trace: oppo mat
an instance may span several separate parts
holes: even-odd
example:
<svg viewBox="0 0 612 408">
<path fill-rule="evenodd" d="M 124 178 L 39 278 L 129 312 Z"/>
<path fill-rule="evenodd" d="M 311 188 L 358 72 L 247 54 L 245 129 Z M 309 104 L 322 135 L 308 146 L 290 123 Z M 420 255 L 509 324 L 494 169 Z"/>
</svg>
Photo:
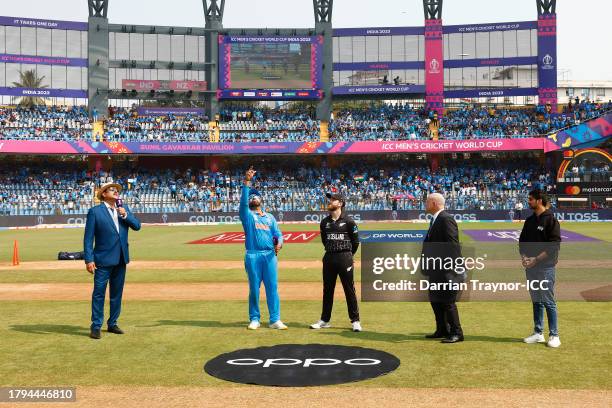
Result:
<svg viewBox="0 0 612 408">
<path fill-rule="evenodd" d="M 348 346 L 316 344 L 285 344 L 251 349 L 243 349 L 220 355 L 207 362 L 204 367 L 205 372 L 212 376 L 228 381 L 247 384 L 274 386 L 314 386 L 338 384 L 359 381 L 380 376 L 395 370 L 400 364 L 400 360 L 391 354 L 373 349 Z"/>
</svg>

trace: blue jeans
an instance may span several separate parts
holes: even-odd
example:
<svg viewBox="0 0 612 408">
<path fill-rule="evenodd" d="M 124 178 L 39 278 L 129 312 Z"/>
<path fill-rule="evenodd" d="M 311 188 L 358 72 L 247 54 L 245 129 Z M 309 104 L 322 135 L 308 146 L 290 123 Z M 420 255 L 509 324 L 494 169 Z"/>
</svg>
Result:
<svg viewBox="0 0 612 408">
<path fill-rule="evenodd" d="M 270 317 L 270 323 L 274 323 L 280 320 L 280 302 L 278 294 L 277 257 L 272 249 L 267 251 L 247 251 L 245 258 L 245 267 L 247 272 L 249 283 L 249 321 L 260 321 L 259 294 L 262 281 L 265 287 L 267 304 Z"/>
<path fill-rule="evenodd" d="M 544 321 L 544 310 L 546 310 L 548 320 L 549 330 L 549 336 L 558 336 L 557 313 L 557 307 L 555 302 L 546 302 L 548 303 L 539 302 L 533 303 L 534 331 L 535 332 L 541 334 L 543 333 Z"/>
<path fill-rule="evenodd" d="M 549 336 L 558 336 L 558 328 L 557 307 L 554 293 L 555 275 L 555 266 L 549 266 L 539 267 L 537 266 L 526 271 L 527 279 L 532 282 L 537 282 L 534 288 L 530 287 L 530 293 L 533 305 L 534 332 L 542 335 L 544 326 L 544 310 L 546 310 L 549 328 Z"/>
<path fill-rule="evenodd" d="M 106 326 L 111 327 L 116 325 L 121 311 L 122 294 L 125 280 L 126 266 L 124 263 L 116 266 L 99 267 L 95 270 L 94 277 L 94 287 L 92 295 L 92 303 L 91 330 L 100 330 L 103 323 L 104 313 L 104 304 L 107 284 L 110 283 L 109 293 L 110 301 L 110 315 Z"/>
</svg>

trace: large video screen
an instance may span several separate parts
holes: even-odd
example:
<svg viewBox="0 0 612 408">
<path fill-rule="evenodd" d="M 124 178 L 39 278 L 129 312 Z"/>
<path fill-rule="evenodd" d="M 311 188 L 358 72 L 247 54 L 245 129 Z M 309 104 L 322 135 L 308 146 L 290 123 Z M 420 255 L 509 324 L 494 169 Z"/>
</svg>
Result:
<svg viewBox="0 0 612 408">
<path fill-rule="evenodd" d="M 320 45 L 315 37 L 246 37 L 224 36 L 221 45 L 220 84 L 222 89 L 314 89 L 319 88 L 320 74 Z"/>
</svg>

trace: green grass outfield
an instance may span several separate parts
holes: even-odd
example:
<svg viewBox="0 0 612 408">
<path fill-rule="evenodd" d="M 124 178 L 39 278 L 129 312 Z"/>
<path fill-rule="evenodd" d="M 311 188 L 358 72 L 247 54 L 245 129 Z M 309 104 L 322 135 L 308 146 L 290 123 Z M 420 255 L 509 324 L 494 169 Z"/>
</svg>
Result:
<svg viewBox="0 0 612 408">
<path fill-rule="evenodd" d="M 265 328 L 252 332 L 246 330 L 247 301 L 137 301 L 125 299 L 120 324 L 127 335 L 119 336 L 103 333 L 103 340 L 95 341 L 88 338 L 90 304 L 83 301 L 0 301 L 0 385 L 72 385 L 76 386 L 99 385 L 229 386 L 234 384 L 212 378 L 202 371 L 204 363 L 218 354 L 238 349 L 284 343 L 326 343 L 372 347 L 390 352 L 401 359 L 401 367 L 389 375 L 358 383 L 365 387 L 411 387 L 612 389 L 612 307 L 610 303 L 559 302 L 561 348 L 553 350 L 541 345 L 525 345 L 518 340 L 531 332 L 531 304 L 526 302 L 467 302 L 459 305 L 466 342 L 447 346 L 422 337 L 433 329 L 433 316 L 428 303 L 360 303 L 364 333 L 349 332 L 344 301 L 336 301 L 332 322 L 339 327 L 323 331 L 312 331 L 307 328 L 320 314 L 320 301 L 282 301 L 282 317 L 291 328 L 283 333 Z M 193 227 L 144 227 L 142 231 L 130 233 L 131 255 L 133 260 L 241 260 L 245 251 L 240 244 L 188 245 L 184 243 L 218 233 L 242 230 L 239 225 Z M 0 263 L 11 260 L 13 239 L 20 240 L 21 261 L 53 261 L 61 250 L 80 250 L 83 229 L 0 230 Z M 129 267 L 127 282 L 216 282 L 247 281 L 242 269 L 213 270 L 183 269 L 141 270 Z M 84 271 L 20 269 L 0 271 L 0 283 L 90 282 L 92 277 Z M 570 223 L 564 222 L 562 228 L 598 238 L 604 242 L 583 244 L 574 250 L 585 259 L 608 260 L 612 253 L 604 250 L 612 241 L 612 223 Z M 309 244 L 287 244 L 280 255 L 283 260 L 318 260 L 323 252 L 317 237 Z M 320 270 L 313 268 L 290 268 L 279 272 L 280 282 L 320 281 Z M 461 223 L 459 229 L 520 229 L 520 224 L 496 223 Z M 360 224 L 360 229 L 424 229 L 427 224 Z M 568 270 L 559 272 L 559 280 L 566 273 L 568 278 L 579 273 L 591 280 L 597 271 Z M 318 225 L 282 225 L 283 231 L 316 230 Z M 464 234 L 461 241 L 480 246 Z M 268 314 L 262 301 L 263 319 Z"/>
<path fill-rule="evenodd" d="M 359 383 L 359 386 L 419 387 L 612 389 L 611 366 L 612 311 L 609 303 L 578 303 L 564 302 L 559 305 L 561 349 L 549 349 L 542 344 L 526 345 L 517 340 L 531 333 L 531 305 L 526 303 L 467 303 L 459 305 L 467 341 L 449 346 L 422 337 L 433 329 L 433 316 L 427 303 L 364 303 L 361 309 L 365 332 L 359 333 L 349 332 L 345 305 L 338 302 L 334 311 L 334 323 L 344 327 L 315 331 L 306 328 L 320 313 L 320 301 L 284 301 L 281 314 L 291 329 L 281 332 L 264 328 L 254 332 L 246 330 L 246 302 L 147 302 L 125 301 L 120 324 L 127 334 L 119 336 L 103 332 L 103 338 L 97 342 L 88 338 L 89 302 L 2 302 L 0 318 L 0 385 L 154 385 L 177 386 L 181 385 L 228 386 L 233 384 L 214 379 L 202 371 L 204 363 L 219 354 L 242 348 L 288 343 L 326 343 L 371 347 L 387 351 L 401 359 L 401 367 L 389 375 Z"/>
</svg>

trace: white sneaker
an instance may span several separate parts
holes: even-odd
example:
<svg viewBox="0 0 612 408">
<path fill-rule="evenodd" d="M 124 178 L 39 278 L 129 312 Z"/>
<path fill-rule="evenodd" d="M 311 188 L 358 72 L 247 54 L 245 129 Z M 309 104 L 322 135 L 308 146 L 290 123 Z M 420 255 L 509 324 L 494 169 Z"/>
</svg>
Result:
<svg viewBox="0 0 612 408">
<path fill-rule="evenodd" d="M 547 346 L 553 348 L 558 348 L 561 344 L 559 336 L 550 336 L 548 342 L 547 341 Z"/>
<path fill-rule="evenodd" d="M 330 322 L 326 322 L 322 320 L 319 320 L 319 321 L 315 323 L 310 325 L 311 330 L 312 329 L 316 329 L 331 328 L 331 326 Z"/>
<path fill-rule="evenodd" d="M 542 343 L 546 342 L 543 334 L 539 333 L 533 333 L 532 335 L 523 339 L 523 342 L 529 344 Z"/>
<path fill-rule="evenodd" d="M 288 327 L 281 321 L 279 320 L 269 325 L 269 328 L 273 329 L 284 330 L 288 329 Z"/>
<path fill-rule="evenodd" d="M 361 332 L 362 330 L 362 329 L 361 325 L 359 321 L 354 321 L 356 322 L 352 322 L 352 331 L 355 332 Z"/>
<path fill-rule="evenodd" d="M 255 320 L 254 320 L 250 322 L 247 328 L 249 330 L 257 330 L 260 326 L 260 322 Z"/>
</svg>

